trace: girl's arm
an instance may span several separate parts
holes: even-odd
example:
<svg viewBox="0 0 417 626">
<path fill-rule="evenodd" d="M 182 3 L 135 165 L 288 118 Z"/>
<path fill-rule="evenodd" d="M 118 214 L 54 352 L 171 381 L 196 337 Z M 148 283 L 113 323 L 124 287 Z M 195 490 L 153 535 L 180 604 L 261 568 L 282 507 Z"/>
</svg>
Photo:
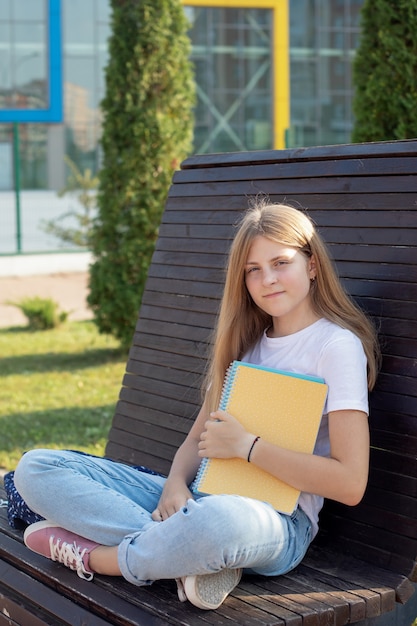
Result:
<svg viewBox="0 0 417 626">
<path fill-rule="evenodd" d="M 188 486 L 194 479 L 201 461 L 198 451 L 198 447 L 201 433 L 208 418 L 208 412 L 204 403 L 196 419 L 185 440 L 176 453 L 159 502 L 158 506 L 152 514 L 152 518 L 156 521 L 160 521 L 169 517 L 180 509 L 186 504 L 187 500 L 193 497 Z"/>
<path fill-rule="evenodd" d="M 361 500 L 367 484 L 369 460 L 369 432 L 367 414 L 361 411 L 353 410 L 340 410 L 329 413 L 330 458 L 291 451 L 274 445 L 263 439 L 258 440 L 252 450 L 250 462 L 296 488 L 303 491 L 339 501 L 348 505 L 355 505 Z M 245 459 L 257 433 L 249 433 L 231 416 L 224 412 L 212 413 L 212 419 L 221 421 L 208 421 L 199 446 L 201 456 L 210 456 L 222 458 L 239 457 Z"/>
<path fill-rule="evenodd" d="M 257 442 L 251 454 L 251 462 L 278 477 L 282 480 L 303 491 L 315 494 L 341 502 L 347 505 L 355 505 L 359 503 L 363 496 L 367 484 L 369 463 L 369 432 L 367 415 L 360 411 L 341 410 L 329 413 L 329 429 L 331 450 L 329 458 L 312 455 L 301 454 L 278 448 L 261 439 Z"/>
</svg>

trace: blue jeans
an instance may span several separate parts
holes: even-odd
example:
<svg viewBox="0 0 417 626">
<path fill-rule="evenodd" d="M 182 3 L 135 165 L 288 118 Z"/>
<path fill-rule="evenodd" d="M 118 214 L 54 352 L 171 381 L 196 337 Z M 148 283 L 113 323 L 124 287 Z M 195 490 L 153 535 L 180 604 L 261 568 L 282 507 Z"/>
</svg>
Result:
<svg viewBox="0 0 417 626">
<path fill-rule="evenodd" d="M 305 513 L 299 508 L 290 516 L 279 514 L 267 503 L 234 495 L 200 496 L 190 499 L 184 507 L 165 521 L 156 522 L 151 519 L 151 513 L 156 508 L 166 479 L 143 472 L 120 463 L 67 451 L 44 450 L 38 449 L 26 453 L 17 466 L 14 479 L 17 489 L 31 509 L 57 525 L 103 545 L 118 546 L 118 562 L 123 577 L 135 585 L 145 585 L 162 578 L 173 579 L 188 575 L 213 573 L 225 568 L 244 568 L 247 572 L 271 576 L 280 575 L 294 568 L 303 558 L 311 540 L 311 523 Z"/>
</svg>

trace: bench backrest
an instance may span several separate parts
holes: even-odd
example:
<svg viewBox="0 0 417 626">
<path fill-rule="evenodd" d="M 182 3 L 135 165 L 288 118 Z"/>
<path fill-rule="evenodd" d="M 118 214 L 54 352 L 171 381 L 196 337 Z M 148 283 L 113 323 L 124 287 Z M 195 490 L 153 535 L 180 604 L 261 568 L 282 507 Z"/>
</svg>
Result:
<svg viewBox="0 0 417 626">
<path fill-rule="evenodd" d="M 383 365 L 377 387 L 371 397 L 371 468 L 369 486 L 363 502 L 354 509 L 328 502 L 322 515 L 322 536 L 326 541 L 341 542 L 346 549 L 377 565 L 401 572 L 416 581 L 417 529 L 417 360 L 417 141 L 412 141 L 278 151 L 196 156 L 186 160 L 175 176 L 169 194 L 149 274 L 124 380 L 106 451 L 108 456 L 134 464 L 142 464 L 166 473 L 175 451 L 184 438 L 200 405 L 200 384 L 206 361 L 206 354 L 222 290 L 225 260 L 236 222 L 248 205 L 248 198 L 260 193 L 267 194 L 272 201 L 284 201 L 307 208 L 329 246 L 347 290 L 373 316 L 380 329 L 383 353 Z"/>
</svg>

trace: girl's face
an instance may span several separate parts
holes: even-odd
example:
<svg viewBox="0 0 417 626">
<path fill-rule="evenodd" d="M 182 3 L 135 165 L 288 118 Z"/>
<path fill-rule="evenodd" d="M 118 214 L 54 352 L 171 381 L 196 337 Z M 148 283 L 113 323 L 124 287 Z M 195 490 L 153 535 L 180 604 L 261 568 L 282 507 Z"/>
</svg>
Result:
<svg viewBox="0 0 417 626">
<path fill-rule="evenodd" d="M 271 336 L 283 336 L 291 334 L 308 326 L 318 319 L 313 309 L 310 296 L 310 289 L 311 281 L 316 275 L 314 256 L 308 259 L 296 249 L 275 242 L 264 236 L 257 236 L 252 243 L 248 256 L 245 268 L 245 278 L 246 286 L 250 295 L 257 306 L 273 318 L 273 327 L 270 331 Z"/>
</svg>

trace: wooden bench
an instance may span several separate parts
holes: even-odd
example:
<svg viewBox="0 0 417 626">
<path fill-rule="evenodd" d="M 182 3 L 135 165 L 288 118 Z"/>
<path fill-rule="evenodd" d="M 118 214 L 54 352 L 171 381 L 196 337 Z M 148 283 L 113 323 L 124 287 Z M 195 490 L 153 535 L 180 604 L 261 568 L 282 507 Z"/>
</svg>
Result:
<svg viewBox="0 0 417 626">
<path fill-rule="evenodd" d="M 178 602 L 174 581 L 162 581 L 145 588 L 136 588 L 123 580 L 96 576 L 92 583 L 81 580 L 74 573 L 27 550 L 22 543 L 22 533 L 9 528 L 3 508 L 0 529 L 0 624 L 41 625 L 143 625 L 181 624 L 195 626 L 211 624 L 314 626 L 379 623 L 378 616 L 388 615 L 388 624 L 397 623 L 396 602 L 415 606 L 417 524 L 417 140 L 399 142 L 246 153 L 197 156 L 187 159 L 174 177 L 165 210 L 106 452 L 109 457 L 166 473 L 178 445 L 182 442 L 200 405 L 199 389 L 209 340 L 222 290 L 224 264 L 236 221 L 252 195 L 267 193 L 273 201 L 284 201 L 307 208 L 329 245 L 347 290 L 373 315 L 380 329 L 384 359 L 378 385 L 371 399 L 371 466 L 369 486 L 362 504 L 352 508 L 328 502 L 321 516 L 321 530 L 303 563 L 292 573 L 276 578 L 244 577 L 236 590 L 217 611 L 205 612 Z M 400 617 L 407 626 L 413 621 Z"/>
</svg>

